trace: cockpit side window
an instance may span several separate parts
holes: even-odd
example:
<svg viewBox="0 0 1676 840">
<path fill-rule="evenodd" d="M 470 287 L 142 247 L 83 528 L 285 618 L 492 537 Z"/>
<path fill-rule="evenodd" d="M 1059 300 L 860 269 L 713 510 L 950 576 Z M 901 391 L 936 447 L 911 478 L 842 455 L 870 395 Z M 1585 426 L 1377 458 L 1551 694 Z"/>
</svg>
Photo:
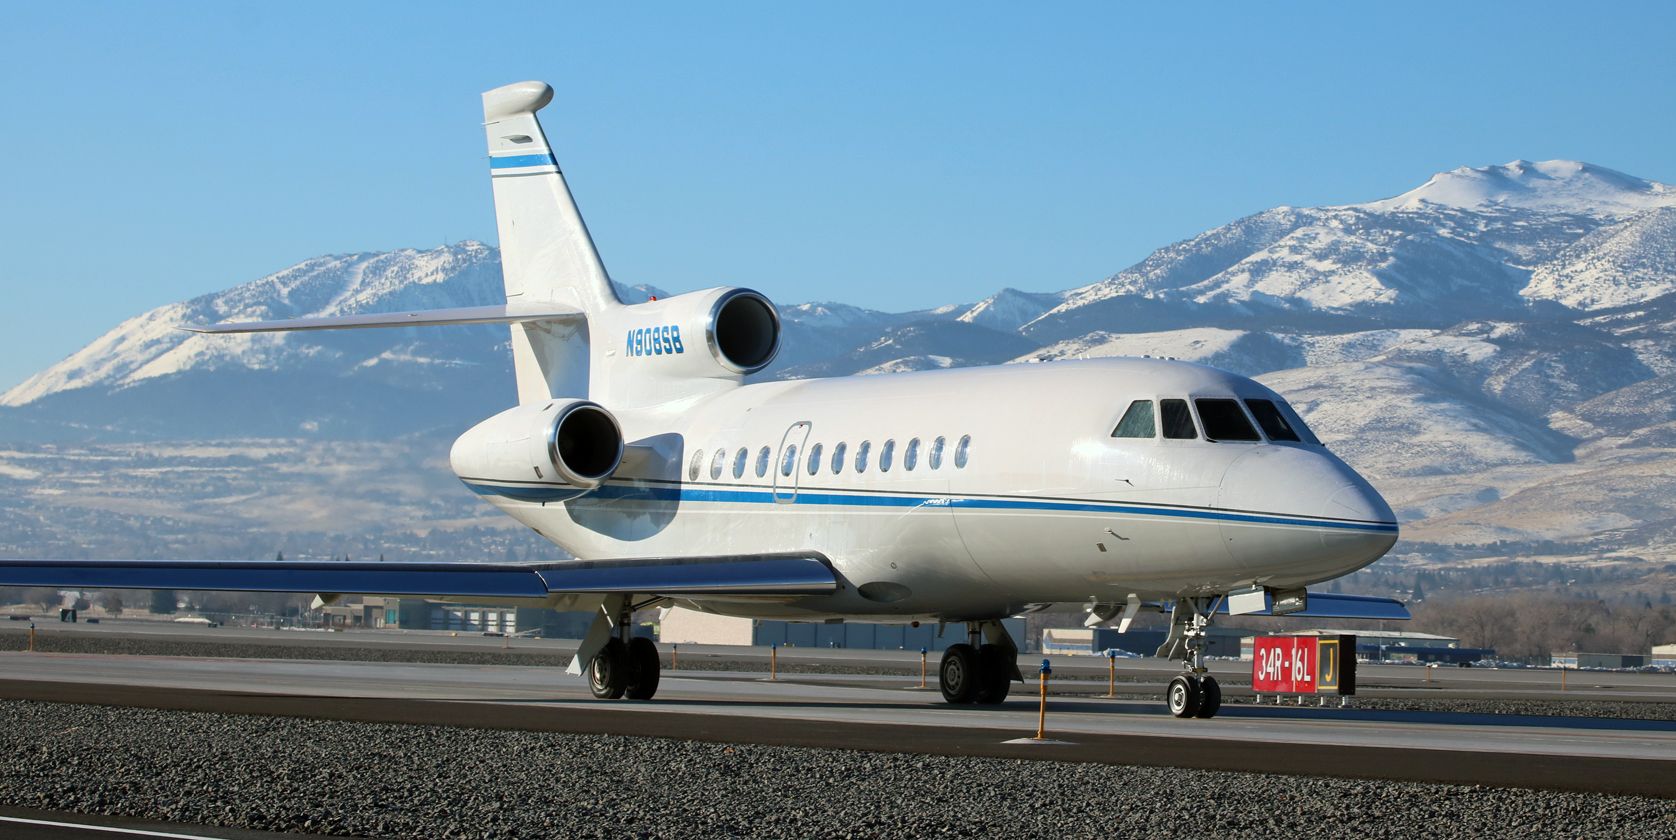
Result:
<svg viewBox="0 0 1676 840">
<path fill-rule="evenodd" d="M 1271 400 L 1263 399 L 1246 399 L 1245 403 L 1270 441 L 1291 442 L 1301 442 L 1301 438 Z"/>
<path fill-rule="evenodd" d="M 1163 437 L 1167 439 L 1194 439 L 1198 437 L 1187 402 L 1181 399 L 1160 399 L 1160 418 L 1162 422 Z"/>
<path fill-rule="evenodd" d="M 1153 400 L 1135 400 L 1130 405 L 1113 431 L 1112 436 L 1119 438 L 1152 438 L 1156 436 Z"/>
<path fill-rule="evenodd" d="M 1256 442 L 1262 439 L 1235 399 L 1196 399 L 1195 404 L 1207 439 L 1213 441 Z"/>
</svg>

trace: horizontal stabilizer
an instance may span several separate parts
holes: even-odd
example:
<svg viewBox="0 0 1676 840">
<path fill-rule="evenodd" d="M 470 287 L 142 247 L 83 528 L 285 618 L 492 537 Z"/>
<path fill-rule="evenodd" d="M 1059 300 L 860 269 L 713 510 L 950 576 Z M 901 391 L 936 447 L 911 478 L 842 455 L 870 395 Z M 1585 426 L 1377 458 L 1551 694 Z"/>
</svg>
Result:
<svg viewBox="0 0 1676 840">
<path fill-rule="evenodd" d="M 0 560 L 0 586 L 53 587 L 72 589 L 159 589 L 508 598 L 546 598 L 549 594 L 734 595 L 820 594 L 837 589 L 835 573 L 819 555 L 801 554 L 526 564 L 424 563 L 349 561 L 313 562 L 279 561 L 96 561 Z"/>
<path fill-rule="evenodd" d="M 450 325 L 477 324 L 504 324 L 575 319 L 584 316 L 580 309 L 551 303 L 520 305 L 510 304 L 444 309 L 266 321 L 226 322 L 208 325 L 183 325 L 182 329 L 196 333 L 219 334 Z"/>
<path fill-rule="evenodd" d="M 1407 620 L 1412 617 L 1403 603 L 1393 599 L 1381 597 L 1310 592 L 1307 596 L 1307 607 L 1302 610 L 1286 613 L 1285 617 L 1383 620 Z M 1267 616 L 1273 615 L 1273 594 L 1265 594 L 1265 609 L 1247 614 Z M 1225 599 L 1218 610 L 1219 614 L 1229 614 L 1229 605 Z"/>
</svg>

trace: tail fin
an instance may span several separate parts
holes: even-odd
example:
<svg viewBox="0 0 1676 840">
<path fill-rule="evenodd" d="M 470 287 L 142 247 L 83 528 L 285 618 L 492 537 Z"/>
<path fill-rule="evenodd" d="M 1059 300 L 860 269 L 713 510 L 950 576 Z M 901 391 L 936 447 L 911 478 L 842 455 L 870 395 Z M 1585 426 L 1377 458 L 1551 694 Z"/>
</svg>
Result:
<svg viewBox="0 0 1676 840">
<path fill-rule="evenodd" d="M 553 89 L 543 82 L 527 81 L 492 89 L 482 96 L 504 282 L 509 304 L 551 303 L 573 307 L 587 314 L 601 313 L 621 305 L 535 114 L 553 99 Z M 585 397 L 588 392 L 588 330 L 584 321 L 518 323 L 511 327 L 513 356 L 520 403 L 538 402 L 556 395 Z"/>
</svg>

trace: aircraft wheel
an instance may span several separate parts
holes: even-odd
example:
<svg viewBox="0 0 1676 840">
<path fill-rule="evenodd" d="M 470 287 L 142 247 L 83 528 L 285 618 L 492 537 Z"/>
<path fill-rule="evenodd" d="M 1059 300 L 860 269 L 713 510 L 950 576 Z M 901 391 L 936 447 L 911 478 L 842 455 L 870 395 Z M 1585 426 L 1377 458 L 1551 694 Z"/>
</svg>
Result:
<svg viewBox="0 0 1676 840">
<path fill-rule="evenodd" d="M 590 690 L 597 699 L 617 699 L 622 697 L 627 687 L 631 669 L 628 648 L 620 639 L 612 638 L 594 659 L 590 668 Z"/>
<path fill-rule="evenodd" d="M 1172 715 L 1181 718 L 1190 718 L 1195 716 L 1200 708 L 1202 697 L 1200 686 L 1195 678 L 1185 675 L 1174 677 L 1169 684 L 1167 691 L 1167 705 Z"/>
<path fill-rule="evenodd" d="M 650 700 L 655 694 L 660 683 L 661 665 L 656 645 L 652 640 L 642 637 L 635 637 L 630 640 L 627 646 L 627 660 L 629 664 L 629 673 L 625 691 L 627 698 L 635 700 Z"/>
<path fill-rule="evenodd" d="M 939 670 L 939 687 L 946 701 L 953 704 L 964 704 L 973 702 L 977 695 L 983 678 L 982 667 L 976 650 L 970 644 L 960 643 L 947 648 L 942 657 Z"/>
<path fill-rule="evenodd" d="M 1219 683 L 1213 678 L 1208 675 L 1200 678 L 1201 700 L 1195 716 L 1202 719 L 1213 718 L 1219 710 L 1222 699 Z"/>
<path fill-rule="evenodd" d="M 992 705 L 1004 702 L 1010 690 L 1011 678 L 1014 663 L 1007 648 L 998 645 L 986 644 L 977 649 L 978 677 L 974 701 L 979 704 Z"/>
</svg>

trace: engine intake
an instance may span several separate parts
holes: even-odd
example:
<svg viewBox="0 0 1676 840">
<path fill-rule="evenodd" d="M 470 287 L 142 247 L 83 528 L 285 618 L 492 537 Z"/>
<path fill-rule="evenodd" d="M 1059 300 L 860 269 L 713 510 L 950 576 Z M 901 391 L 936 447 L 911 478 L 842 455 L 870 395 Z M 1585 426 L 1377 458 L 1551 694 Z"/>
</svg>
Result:
<svg viewBox="0 0 1676 840">
<path fill-rule="evenodd" d="M 457 439 L 450 453 L 451 466 L 458 477 L 477 492 L 531 501 L 562 501 L 583 495 L 597 488 L 619 469 L 626 445 L 615 417 L 599 404 L 586 400 L 556 400 L 511 408 L 478 424 Z"/>
<path fill-rule="evenodd" d="M 718 298 L 713 307 L 707 336 L 711 351 L 719 362 L 736 373 L 749 374 L 761 370 L 773 361 L 779 348 L 780 323 L 777 311 L 768 299 L 755 291 L 744 289 L 733 289 Z"/>
</svg>

